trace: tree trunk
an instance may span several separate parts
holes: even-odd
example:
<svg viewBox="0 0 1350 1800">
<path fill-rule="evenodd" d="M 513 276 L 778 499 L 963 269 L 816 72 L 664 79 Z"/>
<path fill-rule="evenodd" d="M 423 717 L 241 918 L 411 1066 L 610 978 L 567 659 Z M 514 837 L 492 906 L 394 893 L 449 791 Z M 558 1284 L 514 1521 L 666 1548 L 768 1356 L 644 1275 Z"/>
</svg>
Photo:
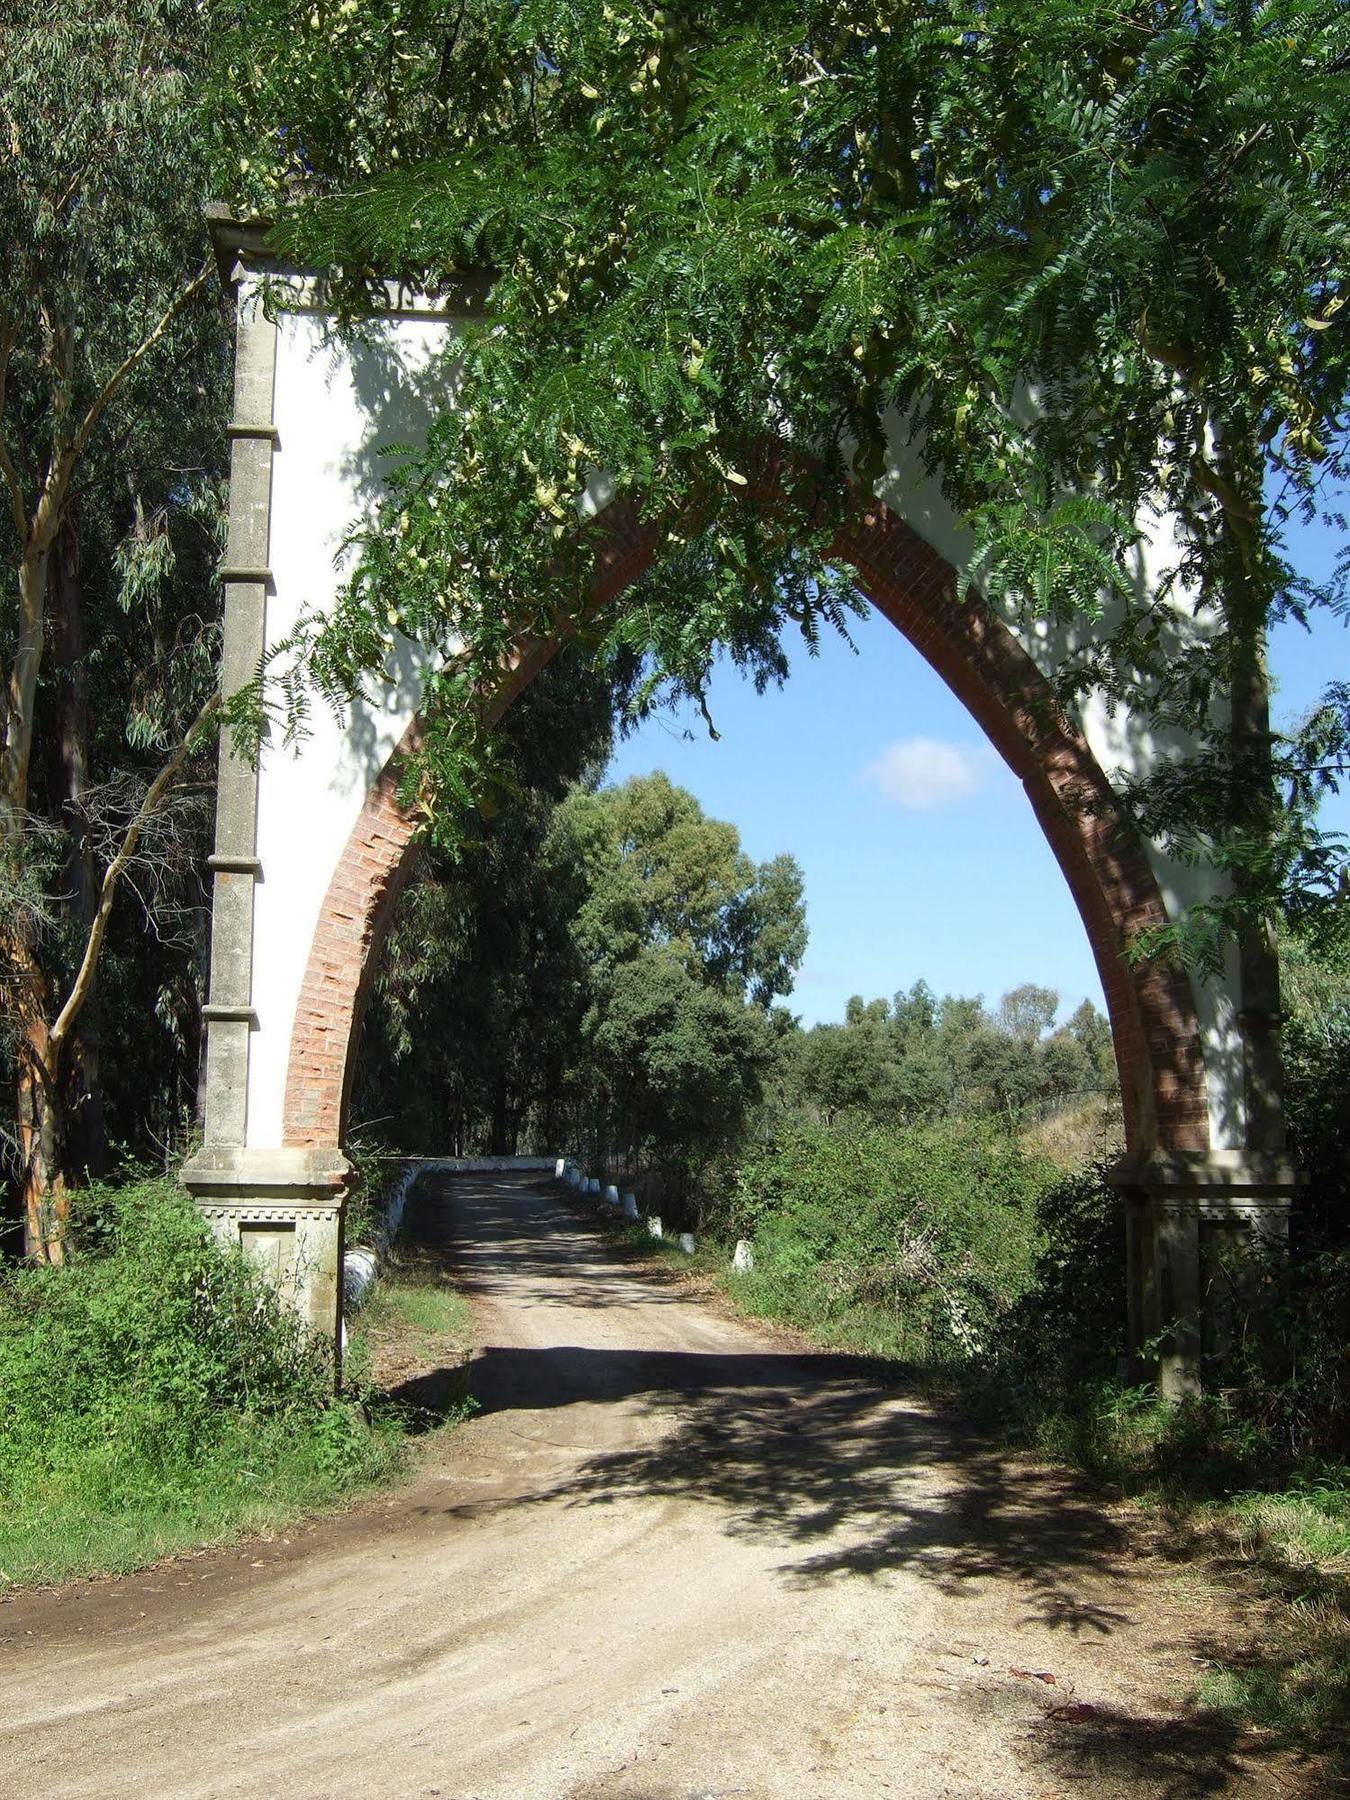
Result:
<svg viewBox="0 0 1350 1800">
<path fill-rule="evenodd" d="M 48 585 L 49 549 L 28 546 L 18 568 L 19 634 L 9 681 L 4 747 L 0 831 L 16 851 L 28 802 L 28 785 L 35 716 L 37 685 L 44 643 L 44 619 Z"/>
<path fill-rule="evenodd" d="M 490 1130 L 490 1155 L 509 1155 L 508 1141 L 509 1135 L 509 1113 L 506 1075 L 499 1073 L 494 1083 Z"/>
<path fill-rule="evenodd" d="M 1238 429 L 1215 433 L 1218 455 L 1217 482 L 1212 489 L 1222 506 L 1227 547 L 1224 600 L 1230 636 L 1229 690 L 1230 708 L 1229 739 L 1232 773 L 1231 818 L 1258 842 L 1272 841 L 1277 825 L 1277 805 L 1272 766 L 1266 631 L 1274 590 L 1268 550 L 1259 529 L 1263 462 L 1254 431 Z M 1252 909 L 1239 921 L 1238 942 L 1247 1149 L 1277 1151 L 1285 1147 L 1282 1061 L 1279 1042 L 1280 1008 L 1279 968 L 1272 919 L 1257 909 L 1254 895 Z M 1252 879 L 1241 869 L 1233 870 L 1236 895 L 1252 894 Z"/>
<path fill-rule="evenodd" d="M 1239 1021 L 1244 1045 L 1244 1086 L 1248 1149 L 1276 1152 L 1285 1149 L 1282 1060 L 1279 1039 L 1281 1009 L 1278 955 L 1271 918 L 1265 914 L 1245 917 L 1238 926 L 1238 955 L 1242 1007 Z M 1245 630 L 1234 659 L 1231 728 L 1234 764 L 1253 831 L 1269 836 L 1273 828 L 1275 800 L 1270 765 L 1269 689 L 1265 655 L 1265 634 L 1263 627 Z M 1241 894 L 1244 884 L 1240 874 L 1235 876 L 1235 889 Z"/>
<path fill-rule="evenodd" d="M 21 1103 L 27 1102 L 29 1125 L 23 1195 L 26 1254 L 32 1261 L 54 1265 L 64 1264 L 71 1197 L 61 1165 L 61 1144 L 62 1134 L 60 1103 L 31 1072 L 29 1064 L 21 1078 Z"/>
<path fill-rule="evenodd" d="M 21 911 L 3 923 L 2 963 L 8 1007 L 17 1026 L 16 1120 L 20 1162 L 19 1198 L 24 1226 L 25 1255 L 40 1262 L 61 1260 L 60 1235 L 50 1214 L 59 1197 L 53 1192 L 51 1164 L 45 1151 L 51 1140 L 44 1075 L 47 1059 L 48 985 L 37 954 L 34 923 Z M 23 865 L 37 684 L 42 654 L 49 557 L 46 549 L 37 550 L 26 544 L 17 572 L 19 611 L 17 643 L 9 676 L 0 780 L 0 854 L 10 862 L 16 880 Z"/>
<path fill-rule="evenodd" d="M 15 1010 L 20 1029 L 17 1077 L 16 1108 L 21 1165 L 20 1192 L 26 1257 L 35 1262 L 61 1264 L 70 1202 L 61 1169 L 60 1068 L 53 1069 L 48 1025 L 50 993 L 27 923 L 21 919 L 8 931 L 5 954 L 15 979 Z"/>
<path fill-rule="evenodd" d="M 78 536 L 72 507 L 68 511 L 53 545 L 49 574 L 48 604 L 55 680 L 55 730 L 53 744 L 53 799 L 63 812 L 67 830 L 67 873 L 70 909 L 78 924 L 78 942 L 88 938 L 98 907 L 98 874 L 84 816 L 89 777 L 89 718 Z M 59 1147 L 70 1168 L 101 1176 L 107 1170 L 108 1149 L 100 1067 L 102 1012 L 97 987 L 85 1003 L 65 1066 L 69 1090 L 60 1100 L 65 1120 L 65 1142 Z"/>
</svg>

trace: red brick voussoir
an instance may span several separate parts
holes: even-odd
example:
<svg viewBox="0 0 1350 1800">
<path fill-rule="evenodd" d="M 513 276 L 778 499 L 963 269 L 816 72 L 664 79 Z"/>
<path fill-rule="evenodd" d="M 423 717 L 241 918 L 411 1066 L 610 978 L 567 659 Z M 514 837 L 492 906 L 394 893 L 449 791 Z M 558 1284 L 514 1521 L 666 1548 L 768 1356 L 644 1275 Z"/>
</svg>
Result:
<svg viewBox="0 0 1350 1800">
<path fill-rule="evenodd" d="M 884 505 L 865 503 L 836 537 L 833 553 L 856 568 L 860 589 L 915 647 L 968 710 L 1021 782 L 1078 906 L 1103 984 L 1122 1082 L 1127 1142 L 1131 1150 L 1203 1150 L 1209 1147 L 1207 1089 L 1193 996 L 1184 971 L 1158 962 L 1130 963 L 1126 949 L 1140 930 L 1165 922 L 1166 912 L 1147 858 L 1080 731 L 1061 713 L 1049 683 L 1006 626 L 974 598 L 961 601 L 953 567 Z M 399 763 L 416 741 L 416 723 L 373 786 L 333 873 L 307 961 L 292 1035 L 284 1105 L 283 1137 L 286 1145 L 336 1145 L 342 1141 L 354 1048 L 381 944 L 409 863 L 414 823 L 398 806 Z M 614 515 L 597 555 L 591 606 L 605 606 L 650 565 L 656 539 L 629 510 Z M 499 716 L 556 652 L 555 638 L 523 646 L 494 706 Z"/>
</svg>

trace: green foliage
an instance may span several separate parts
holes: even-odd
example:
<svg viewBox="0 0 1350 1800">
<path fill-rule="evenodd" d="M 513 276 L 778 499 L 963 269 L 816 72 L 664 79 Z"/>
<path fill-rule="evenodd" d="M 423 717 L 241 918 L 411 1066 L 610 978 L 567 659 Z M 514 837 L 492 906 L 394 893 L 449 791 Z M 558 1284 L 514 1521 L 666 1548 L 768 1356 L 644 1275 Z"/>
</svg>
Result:
<svg viewBox="0 0 1350 1800">
<path fill-rule="evenodd" d="M 379 1213 L 395 1162 L 378 1130 L 359 1126 L 348 1133 L 343 1149 L 350 1167 L 345 1193 L 344 1238 L 348 1246 L 372 1244 L 379 1221 Z"/>
<path fill-rule="evenodd" d="M 0 224 L 3 228 L 0 359 L 9 380 L 0 397 L 15 484 L 33 509 L 62 454 L 113 457 L 120 432 L 135 432 L 137 415 L 160 406 L 174 375 L 180 428 L 212 416 L 212 402 L 194 388 L 209 360 L 216 375 L 225 369 L 219 317 L 206 308 L 189 309 L 158 346 L 158 354 L 136 364 L 109 393 L 121 369 L 208 260 L 201 211 L 208 187 L 200 90 L 208 52 L 201 7 L 192 0 L 66 0 L 58 18 L 34 0 L 13 0 L 6 13 L 5 62 L 0 108 L 6 151 L 0 173 Z M 171 573 L 177 544 L 147 516 L 141 536 L 126 535 L 112 568 L 127 612 L 146 606 Z M 19 550 L 8 506 L 0 511 L 0 542 L 11 560 Z M 122 463 L 124 501 L 135 507 L 138 463 Z M 205 472 L 185 457 L 175 470 L 187 491 Z M 102 407 L 83 441 L 75 429 L 101 401 Z M 156 731 L 150 694 L 140 730 Z M 190 679 L 182 670 L 156 673 Z"/>
<path fill-rule="evenodd" d="M 1200 735 L 1201 750 L 1131 792 L 1139 817 L 1180 855 L 1237 871 L 1200 908 L 1211 935 L 1254 906 L 1332 904 L 1342 852 L 1309 824 L 1308 794 L 1345 770 L 1346 710 L 1333 694 L 1311 734 L 1272 742 L 1260 714 L 1260 637 L 1269 617 L 1336 602 L 1342 585 L 1300 582 L 1284 554 L 1288 519 L 1324 513 L 1345 460 L 1350 124 L 1345 10 L 1322 0 L 1126 8 L 1100 0 L 926 0 L 901 7 L 773 0 L 645 12 L 620 0 L 374 1 L 349 11 L 326 0 L 236 0 L 218 9 L 218 171 L 240 206 L 276 218 L 282 247 L 331 270 L 339 305 L 366 305 L 374 270 L 449 290 L 463 271 L 489 270 L 489 311 L 446 356 L 446 405 L 423 450 L 408 457 L 316 655 L 321 676 L 341 690 L 375 669 L 394 625 L 438 648 L 470 644 L 443 685 L 426 755 L 429 778 L 446 795 L 487 757 L 474 697 L 491 688 L 513 634 L 573 619 L 594 567 L 580 494 L 602 468 L 621 504 L 641 506 L 656 539 L 653 567 L 626 597 L 586 622 L 598 655 L 638 660 L 638 699 L 670 685 L 700 694 L 718 642 L 767 680 L 781 673 L 780 633 L 845 623 L 848 573 L 825 566 L 834 523 L 892 462 L 895 420 L 974 534 L 974 570 L 993 605 L 1059 621 L 1066 694 L 1093 685 Z M 1157 506 L 1179 526 L 1141 543 Z M 781 465 L 809 461 L 809 496 Z M 1231 731 L 1214 700 L 1238 694 Z"/>
<path fill-rule="evenodd" d="M 317 1342 L 245 1258 L 221 1251 L 187 1195 L 169 1181 L 148 1181 L 120 1189 L 95 1188 L 81 1198 L 75 1254 L 66 1268 L 13 1269 L 0 1276 L 0 1565 L 14 1581 L 124 1567 L 207 1537 L 225 1537 L 331 1499 L 390 1467 L 392 1444 L 350 1400 L 334 1400 L 328 1347 Z"/>
<path fill-rule="evenodd" d="M 201 102 L 208 20 L 198 0 L 73 0 L 57 9 L 18 0 L 5 8 L 0 100 L 0 551 L 8 573 L 0 636 L 8 699 L 0 719 L 0 888 L 18 902 L 0 945 L 0 1082 L 13 1093 L 17 1059 L 33 1061 L 35 1006 L 50 1024 L 84 952 L 102 874 L 153 778 L 216 683 L 216 566 L 222 546 L 230 338 L 205 239 L 202 209 L 209 192 Z M 199 1050 L 204 941 L 200 866 L 209 842 L 208 767 L 198 758 L 145 832 L 106 939 L 95 987 L 54 1097 L 67 1129 L 56 1158 L 76 1180 L 108 1167 L 110 1140 L 145 1156 L 175 1140 L 191 1113 Z M 134 1037 L 135 1058 L 101 1057 L 102 1044 Z"/>
<path fill-rule="evenodd" d="M 762 1012 L 697 977 L 671 948 L 645 948 L 609 972 L 592 1002 L 583 1026 L 592 1061 L 604 1080 L 615 1112 L 611 1141 L 631 1154 L 647 1148 L 660 1160 L 686 1155 L 694 1160 L 736 1139 L 759 1092 L 759 1082 L 771 1055 L 772 1040 Z"/>
<path fill-rule="evenodd" d="M 1292 1258 L 1287 1273 L 1244 1260 L 1245 1277 L 1230 1292 L 1232 1339 L 1206 1396 L 1179 1408 L 1161 1407 L 1150 1390 L 1123 1388 L 1125 1247 L 1121 1205 L 1097 1169 L 1088 1169 L 1045 1192 L 1038 1208 L 1040 1250 L 1031 1284 L 1001 1320 L 984 1368 L 971 1371 L 971 1389 L 987 1409 L 1038 1440 L 1134 1486 L 1160 1483 L 1190 1497 L 1326 1482 L 1339 1493 L 1350 1456 L 1350 1251 L 1345 1200 L 1350 1177 L 1343 1098 L 1350 1075 L 1350 984 L 1344 952 L 1317 955 L 1296 938 L 1282 947 L 1290 1018 L 1285 1029 L 1290 1143 L 1308 1182 L 1294 1210 Z M 1220 1285 L 1228 1274 L 1221 1265 L 1209 1274 Z"/>
<path fill-rule="evenodd" d="M 376 1300 L 379 1310 L 376 1319 L 393 1317 L 416 1331 L 448 1335 L 459 1341 L 465 1338 L 471 1326 L 472 1315 L 468 1303 L 458 1291 L 448 1286 L 414 1285 L 384 1278 L 378 1286 Z"/>
<path fill-rule="evenodd" d="M 986 1381 L 995 1406 L 1004 1417 L 1025 1421 L 1058 1418 L 1080 1408 L 1093 1428 L 1100 1394 L 1114 1392 L 1126 1352 L 1124 1299 L 1126 1272 L 1124 1216 L 1121 1200 L 1107 1184 L 1103 1168 L 1090 1166 L 1047 1187 L 1037 1200 L 1038 1249 L 1031 1277 L 1001 1320 L 984 1368 L 975 1378 L 976 1388 Z"/>
<path fill-rule="evenodd" d="M 460 1154 L 479 1148 L 508 1153 L 531 1127 L 549 1149 L 561 1142 L 576 1069 L 576 1039 L 586 1002 L 586 972 L 571 927 L 585 896 L 584 872 L 562 855 L 545 856 L 557 806 L 570 784 L 608 752 L 611 728 L 610 690 L 576 653 L 564 653 L 545 669 L 508 714 L 500 730 L 513 777 L 452 852 L 427 844 L 395 913 L 362 1041 L 355 1088 L 357 1112 L 403 1150 Z"/>
<path fill-rule="evenodd" d="M 735 826 L 706 818 L 695 797 L 658 772 L 596 793 L 574 792 L 560 810 L 548 850 L 555 861 L 575 853 L 590 887 L 575 926 L 579 943 L 595 963 L 620 963 L 644 948 L 664 946 L 705 981 L 763 1008 L 788 991 L 807 944 L 801 873 L 793 857 L 782 855 L 757 868 L 742 851 Z"/>
<path fill-rule="evenodd" d="M 583 1145 L 594 1163 L 664 1182 L 671 1205 L 692 1204 L 699 1176 L 736 1142 L 757 1102 L 778 1041 L 771 1002 L 789 989 L 807 942 L 800 870 L 790 856 L 757 865 L 743 853 L 735 827 L 706 817 L 694 798 L 658 774 L 608 790 L 577 782 L 558 800 L 565 780 L 601 741 L 561 702 L 574 682 L 588 707 L 596 702 L 596 679 L 577 659 L 546 672 L 506 723 L 531 749 L 533 771 L 453 861 L 433 851 L 394 922 L 358 1078 L 359 1104 L 368 1117 L 393 1116 L 397 1139 L 412 1150 L 514 1150 L 525 1140 L 547 1150 Z"/>
<path fill-rule="evenodd" d="M 790 1127 L 744 1158 L 725 1229 L 753 1239 L 757 1267 L 742 1289 L 751 1305 L 842 1342 L 935 1365 L 982 1355 L 996 1323 L 1031 1283 L 1040 1236 L 1035 1207 L 1053 1172 L 1028 1158 L 1006 1134 L 989 1125 L 961 1122 L 896 1131 L 858 1124 Z"/>
<path fill-rule="evenodd" d="M 892 1001 L 850 999 L 843 1025 L 821 1025 L 782 1037 L 776 1086 L 781 1104 L 829 1123 L 853 1111 L 881 1124 L 993 1113 L 1020 1122 L 1036 1118 L 1075 1096 L 1116 1090 L 1117 1082 L 1109 1023 L 1085 1000 L 1065 1027 L 1053 1031 L 1059 996 L 1028 984 L 1005 995 L 992 1016 L 978 999 L 934 995 L 922 981 Z"/>
</svg>

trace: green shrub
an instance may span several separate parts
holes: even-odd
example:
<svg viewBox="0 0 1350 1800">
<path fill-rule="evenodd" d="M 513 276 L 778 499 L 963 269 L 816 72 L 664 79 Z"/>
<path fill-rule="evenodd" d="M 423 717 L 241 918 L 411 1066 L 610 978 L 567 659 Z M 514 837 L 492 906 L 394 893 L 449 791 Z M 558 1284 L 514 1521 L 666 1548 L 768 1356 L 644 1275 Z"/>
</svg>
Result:
<svg viewBox="0 0 1350 1800">
<path fill-rule="evenodd" d="M 1058 1176 L 1039 1191 L 1035 1205 L 1037 1248 L 1030 1277 L 1002 1317 L 988 1359 L 1005 1383 L 1025 1381 L 1042 1400 L 1058 1401 L 1083 1388 L 1114 1379 L 1126 1348 L 1124 1208 L 1118 1195 L 1107 1185 L 1104 1166 L 1093 1165 L 1074 1174 Z"/>
<path fill-rule="evenodd" d="M 0 1566 L 14 1579 L 129 1566 L 200 1535 L 223 1537 L 331 1497 L 388 1466 L 392 1451 L 387 1434 L 372 1429 L 353 1400 L 333 1398 L 330 1356 L 241 1254 L 222 1251 L 184 1192 L 162 1179 L 81 1196 L 67 1267 L 11 1270 L 0 1276 Z"/>
<path fill-rule="evenodd" d="M 742 1163 L 729 1228 L 754 1240 L 757 1270 L 742 1290 L 750 1305 L 852 1344 L 891 1354 L 942 1361 L 979 1355 L 988 1344 L 996 1321 L 1030 1282 L 1039 1244 L 1036 1199 L 1055 1171 L 1027 1156 L 1014 1139 L 989 1121 L 959 1121 L 889 1130 L 852 1119 L 828 1127 L 794 1122 Z"/>
<path fill-rule="evenodd" d="M 344 1148 L 350 1167 L 346 1188 L 345 1239 L 348 1246 L 371 1244 L 379 1227 L 389 1186 L 400 1165 L 399 1157 L 389 1150 L 382 1135 L 371 1127 L 359 1127 L 348 1134 Z"/>
</svg>

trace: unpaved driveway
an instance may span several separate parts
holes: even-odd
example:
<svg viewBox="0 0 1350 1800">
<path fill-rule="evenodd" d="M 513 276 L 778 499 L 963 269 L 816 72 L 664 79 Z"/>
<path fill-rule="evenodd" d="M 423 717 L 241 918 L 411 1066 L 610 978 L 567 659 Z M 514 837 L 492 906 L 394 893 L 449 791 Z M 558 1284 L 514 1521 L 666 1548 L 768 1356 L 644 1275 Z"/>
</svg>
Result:
<svg viewBox="0 0 1350 1800">
<path fill-rule="evenodd" d="M 1031 1471 L 887 1383 L 886 1372 L 841 1356 L 804 1355 L 690 1297 L 669 1275 L 623 1262 L 557 1194 L 514 1175 L 425 1183 L 414 1217 L 453 1256 L 475 1300 L 482 1349 L 472 1372 L 482 1413 L 441 1441 L 413 1486 L 293 1535 L 107 1582 L 0 1606 L 0 1791 L 9 1796 L 436 1796 L 482 1800 L 907 1797 L 1266 1795 L 1299 1791 L 1292 1773 L 1183 1709 L 1204 1643 L 1232 1625 L 1200 1579 L 1151 1554 L 1068 1480 Z"/>
</svg>

